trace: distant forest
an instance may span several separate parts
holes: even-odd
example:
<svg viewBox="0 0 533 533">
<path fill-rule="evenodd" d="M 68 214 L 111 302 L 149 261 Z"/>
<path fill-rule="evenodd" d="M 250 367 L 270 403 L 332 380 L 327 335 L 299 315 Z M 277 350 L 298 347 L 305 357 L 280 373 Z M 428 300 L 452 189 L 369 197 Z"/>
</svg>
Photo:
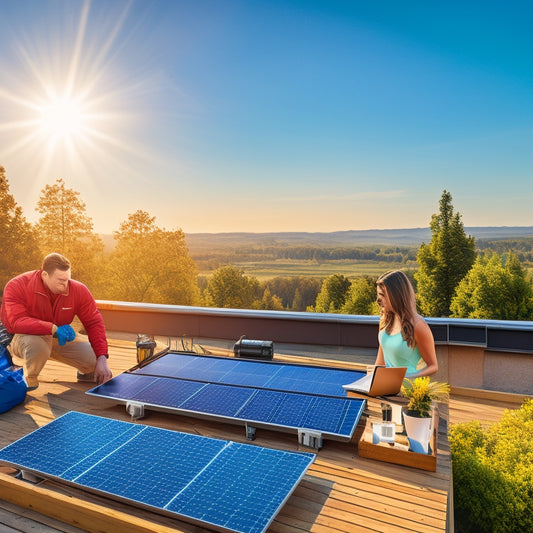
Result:
<svg viewBox="0 0 533 533">
<path fill-rule="evenodd" d="M 417 247 L 376 247 L 376 246 L 332 248 L 312 246 L 310 245 L 300 246 L 269 245 L 271 246 L 247 246 L 227 248 L 223 247 L 216 249 L 197 251 L 189 246 L 190 255 L 197 265 L 200 271 L 213 270 L 226 264 L 240 264 L 246 262 L 274 261 L 279 259 L 301 261 L 315 261 L 322 262 L 347 260 L 354 261 L 372 261 L 396 263 L 403 263 L 416 260 Z"/>
<path fill-rule="evenodd" d="M 330 245 L 325 238 L 323 243 L 313 244 L 290 244 L 281 240 L 274 242 L 239 244 L 236 238 L 228 242 L 224 239 L 217 240 L 217 234 L 212 234 L 208 240 L 205 236 L 198 241 L 193 234 L 186 236 L 190 254 L 201 272 L 210 271 L 227 264 L 241 264 L 251 262 L 266 262 L 279 260 L 316 261 L 322 263 L 330 261 L 358 261 L 401 264 L 415 261 L 420 243 L 398 246 L 387 244 L 370 244 L 353 246 L 345 245 Z M 477 253 L 496 253 L 500 255 L 513 251 L 524 266 L 529 269 L 533 269 L 533 227 L 531 235 L 492 239 L 488 238 L 475 239 Z"/>
</svg>

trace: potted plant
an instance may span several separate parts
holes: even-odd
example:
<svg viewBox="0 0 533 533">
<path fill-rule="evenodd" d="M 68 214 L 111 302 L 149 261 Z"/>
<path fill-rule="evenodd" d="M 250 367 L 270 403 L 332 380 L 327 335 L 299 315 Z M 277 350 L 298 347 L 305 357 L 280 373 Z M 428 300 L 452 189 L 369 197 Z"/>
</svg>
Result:
<svg viewBox="0 0 533 533">
<path fill-rule="evenodd" d="M 434 403 L 439 402 L 447 402 L 449 398 L 450 387 L 447 383 L 432 381 L 426 376 L 413 379 L 405 379 L 402 386 L 400 394 L 409 400 L 408 404 L 403 413 L 405 430 L 409 441 L 411 450 L 420 453 L 428 453 L 430 436 L 431 438 Z"/>
</svg>

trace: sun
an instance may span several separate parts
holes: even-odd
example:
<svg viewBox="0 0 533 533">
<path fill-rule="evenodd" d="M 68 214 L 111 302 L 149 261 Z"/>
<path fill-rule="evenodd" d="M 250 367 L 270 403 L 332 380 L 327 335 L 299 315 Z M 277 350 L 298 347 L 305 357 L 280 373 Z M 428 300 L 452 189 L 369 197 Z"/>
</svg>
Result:
<svg viewBox="0 0 533 533">
<path fill-rule="evenodd" d="M 52 98 L 38 109 L 40 115 L 39 124 L 43 133 L 50 136 L 56 140 L 79 137 L 84 133 L 88 123 L 88 117 L 84 103 L 68 96 L 61 96 Z"/>
<path fill-rule="evenodd" d="M 144 117 L 138 102 L 144 95 L 148 82 L 130 82 L 125 71 L 121 70 L 119 59 L 124 43 L 121 31 L 127 19 L 129 6 L 118 6 L 111 16 L 106 12 L 106 24 L 100 24 L 102 14 L 98 11 L 90 18 L 92 6 L 90 0 L 77 3 L 80 11 L 58 21 L 66 23 L 60 37 L 44 35 L 36 28 L 25 37 L 13 41 L 15 68 L 4 68 L 4 58 L 0 56 L 0 69 L 10 72 L 10 76 L 0 82 L 0 163 L 19 169 L 21 174 L 31 177 L 34 194 L 49 180 L 59 176 L 90 183 L 106 173 L 122 171 L 130 173 L 136 171 L 131 162 L 143 152 L 135 140 L 135 128 Z"/>
</svg>

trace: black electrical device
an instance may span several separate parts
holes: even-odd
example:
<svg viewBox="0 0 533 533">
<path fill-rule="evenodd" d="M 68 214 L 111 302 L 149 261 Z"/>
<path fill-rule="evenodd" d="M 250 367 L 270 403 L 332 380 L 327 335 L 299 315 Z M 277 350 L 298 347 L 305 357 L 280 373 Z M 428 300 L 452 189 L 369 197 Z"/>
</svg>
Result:
<svg viewBox="0 0 533 533">
<path fill-rule="evenodd" d="M 272 360 L 274 352 L 274 345 L 273 341 L 256 340 L 246 339 L 244 335 L 234 344 L 234 353 L 235 357 L 244 358 L 248 358 L 268 360 Z"/>
</svg>

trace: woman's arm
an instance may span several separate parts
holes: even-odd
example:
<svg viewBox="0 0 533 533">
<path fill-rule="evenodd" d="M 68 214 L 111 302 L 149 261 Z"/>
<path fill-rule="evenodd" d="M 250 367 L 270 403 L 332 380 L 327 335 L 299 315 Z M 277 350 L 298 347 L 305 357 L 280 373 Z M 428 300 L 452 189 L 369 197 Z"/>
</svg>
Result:
<svg viewBox="0 0 533 533">
<path fill-rule="evenodd" d="M 385 362 L 382 347 L 380 343 L 378 350 L 377 357 L 376 356 L 375 366 L 385 366 Z"/>
<path fill-rule="evenodd" d="M 423 359 L 427 366 L 423 368 L 419 371 L 410 375 L 406 375 L 407 378 L 414 378 L 432 375 L 438 371 L 438 365 L 434 341 L 433 335 L 427 323 L 421 317 L 415 324 L 415 343 Z"/>
</svg>

